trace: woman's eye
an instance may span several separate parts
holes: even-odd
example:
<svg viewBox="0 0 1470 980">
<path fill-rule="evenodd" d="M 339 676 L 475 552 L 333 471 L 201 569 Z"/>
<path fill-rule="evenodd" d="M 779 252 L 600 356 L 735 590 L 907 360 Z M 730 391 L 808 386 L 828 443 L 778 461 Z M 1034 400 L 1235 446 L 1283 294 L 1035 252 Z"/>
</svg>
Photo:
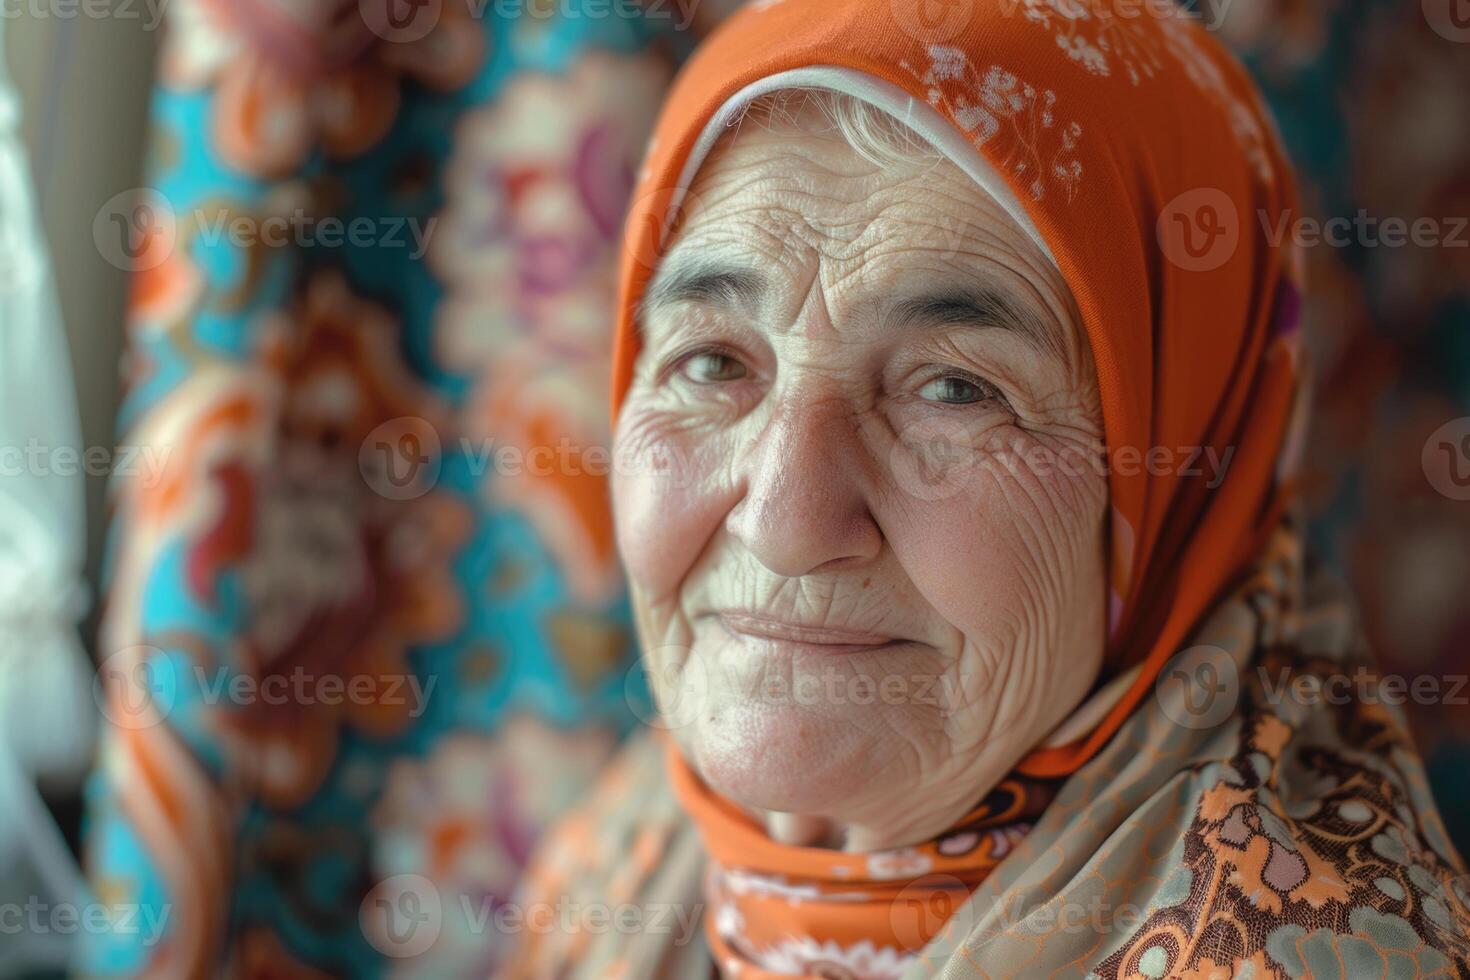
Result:
<svg viewBox="0 0 1470 980">
<path fill-rule="evenodd" d="M 974 404 L 994 397 L 995 391 L 983 382 L 961 376 L 945 376 L 930 381 L 920 389 L 919 394 L 925 400 L 954 405 Z"/>
<path fill-rule="evenodd" d="M 693 382 L 703 384 L 713 384 L 738 380 L 746 376 L 745 365 L 733 357 L 717 351 L 707 351 L 694 354 L 685 361 L 683 372 Z"/>
</svg>

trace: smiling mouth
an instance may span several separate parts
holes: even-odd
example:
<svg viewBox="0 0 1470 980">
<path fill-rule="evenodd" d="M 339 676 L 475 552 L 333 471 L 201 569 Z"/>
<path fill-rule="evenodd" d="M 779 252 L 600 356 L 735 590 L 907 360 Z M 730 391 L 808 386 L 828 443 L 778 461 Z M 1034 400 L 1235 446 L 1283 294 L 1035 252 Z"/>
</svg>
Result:
<svg viewBox="0 0 1470 980">
<path fill-rule="evenodd" d="M 773 619 L 743 611 L 725 610 L 713 614 L 726 632 L 735 637 L 753 639 L 778 646 L 811 648 L 832 654 L 868 652 L 909 642 L 889 635 L 798 624 Z"/>
</svg>

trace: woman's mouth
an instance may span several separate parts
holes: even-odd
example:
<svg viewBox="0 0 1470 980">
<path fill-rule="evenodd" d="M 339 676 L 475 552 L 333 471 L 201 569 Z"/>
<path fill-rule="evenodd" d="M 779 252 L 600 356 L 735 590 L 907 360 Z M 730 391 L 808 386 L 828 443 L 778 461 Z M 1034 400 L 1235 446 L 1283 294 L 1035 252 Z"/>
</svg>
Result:
<svg viewBox="0 0 1470 980">
<path fill-rule="evenodd" d="M 725 631 L 733 637 L 751 640 L 794 651 L 807 649 L 828 654 L 845 654 L 869 652 L 908 642 L 890 635 L 838 628 L 827 625 L 806 624 L 777 619 L 743 610 L 722 610 L 713 614 Z"/>
</svg>

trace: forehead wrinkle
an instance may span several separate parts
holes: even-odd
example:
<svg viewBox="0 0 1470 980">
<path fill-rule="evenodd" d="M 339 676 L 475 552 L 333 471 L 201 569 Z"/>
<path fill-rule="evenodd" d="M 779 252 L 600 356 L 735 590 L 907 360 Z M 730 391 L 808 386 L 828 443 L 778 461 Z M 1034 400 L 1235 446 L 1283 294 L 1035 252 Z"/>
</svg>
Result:
<svg viewBox="0 0 1470 980">
<path fill-rule="evenodd" d="M 770 259 L 781 262 L 793 269 L 804 268 L 814 258 L 840 260 L 860 251 L 862 239 L 872 224 L 872 219 L 852 213 L 856 202 L 834 205 L 832 198 L 806 193 L 782 192 L 736 215 L 720 216 L 720 220 L 737 223 L 744 234 L 767 245 Z"/>
<path fill-rule="evenodd" d="M 729 151 L 714 156 L 699 169 L 690 188 L 691 195 L 711 210 L 734 199 L 746 198 L 758 203 L 743 205 L 743 209 L 764 208 L 795 211 L 800 216 L 815 210 L 847 208 L 867 203 L 880 191 L 892 183 L 892 176 L 881 169 L 857 175 L 827 168 L 820 161 L 807 156 L 781 151 L 791 147 L 779 144 L 756 155 Z M 804 206 L 816 201 L 817 209 Z"/>
<path fill-rule="evenodd" d="M 830 314 L 835 328 L 867 324 L 880 332 L 952 328 L 999 329 L 1011 332 L 1038 353 L 1052 357 L 1060 364 L 1072 366 L 1074 359 L 1061 335 L 1065 328 L 1016 293 L 1013 286 L 975 269 L 938 270 L 929 265 L 893 271 L 879 271 L 871 255 L 828 271 L 823 276 L 825 291 L 835 299 Z M 885 253 L 924 252 L 923 247 L 905 247 Z"/>
<path fill-rule="evenodd" d="M 902 173 L 896 179 L 892 169 L 879 168 L 864 162 L 862 172 L 855 173 L 837 169 L 818 157 L 796 152 L 805 147 L 804 140 L 798 139 L 760 148 L 735 146 L 706 162 L 696 176 L 690 193 L 700 198 L 706 211 L 717 212 L 733 198 L 751 198 L 754 203 L 741 206 L 736 212 L 721 216 L 725 221 L 745 211 L 763 212 L 760 223 L 789 233 L 799 227 L 811 232 L 808 244 L 819 238 L 851 246 L 886 209 L 911 203 L 895 194 L 921 174 Z M 853 214 L 854 209 L 869 209 L 875 200 L 886 200 L 878 214 Z M 830 141 L 812 140 L 823 145 Z"/>
<path fill-rule="evenodd" d="M 913 220 L 906 216 L 893 223 L 872 222 L 873 242 L 858 241 L 849 258 L 833 261 L 837 267 L 825 273 L 826 283 L 835 300 L 832 311 L 835 323 L 866 322 L 882 325 L 884 329 L 910 329 L 927 323 L 935 327 L 974 325 L 978 328 L 998 328 L 1011 331 L 1037 351 L 1071 367 L 1075 360 L 1064 335 L 1070 333 L 1044 296 L 1044 284 L 1036 281 L 1030 268 L 1016 268 L 1019 257 L 1000 229 L 995 229 L 993 241 L 972 240 L 966 249 L 949 240 L 937 248 L 921 235 L 899 233 L 902 228 L 946 230 L 941 224 Z M 918 263 L 903 263 L 904 256 L 914 256 Z M 984 223 L 970 222 L 972 229 Z"/>
<path fill-rule="evenodd" d="M 758 292 L 764 312 L 781 321 L 809 313 L 813 289 L 823 292 L 824 313 L 834 329 L 853 319 L 842 308 L 865 303 L 864 292 L 883 293 L 884 267 L 897 254 L 911 253 L 927 266 L 942 253 L 944 269 L 895 270 L 895 282 L 933 281 L 933 287 L 891 310 L 892 294 L 876 298 L 869 321 L 911 328 L 926 321 L 938 327 L 975 326 L 1010 330 L 1035 349 L 1071 364 L 1050 302 L 1041 302 L 1048 315 L 1039 315 L 1028 296 L 1015 294 L 1015 286 L 985 275 L 984 265 L 998 263 L 1040 289 L 1027 270 L 1011 268 L 1019 258 L 1005 218 L 962 171 L 937 161 L 907 173 L 871 169 L 855 174 L 830 165 L 799 141 L 756 140 L 760 146 L 737 142 L 709 159 L 696 176 L 693 192 L 703 198 L 680 235 L 686 248 L 719 251 L 724 264 L 759 274 L 760 284 L 717 279 L 685 293 L 685 298 L 726 307 L 752 306 Z M 645 297 L 653 305 L 669 294 L 659 286 L 669 274 L 661 267 Z M 972 252 L 975 263 L 961 261 Z"/>
</svg>

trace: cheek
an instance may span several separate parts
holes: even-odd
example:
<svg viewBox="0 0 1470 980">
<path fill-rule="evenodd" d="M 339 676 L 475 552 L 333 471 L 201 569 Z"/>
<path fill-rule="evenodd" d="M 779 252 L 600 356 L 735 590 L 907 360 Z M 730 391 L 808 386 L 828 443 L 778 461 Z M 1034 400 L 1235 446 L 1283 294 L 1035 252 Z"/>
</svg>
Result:
<svg viewBox="0 0 1470 980">
<path fill-rule="evenodd" d="M 612 499 L 618 546 L 630 578 L 652 601 L 672 597 L 734 504 L 736 495 L 729 462 L 734 448 L 691 429 L 667 415 L 643 409 L 631 403 L 620 414 L 616 436 Z"/>
<path fill-rule="evenodd" d="M 1038 626 L 1051 635 L 1065 623 L 1086 619 L 1087 609 L 1103 591 L 1102 531 L 1107 491 L 1102 475 L 1075 462 L 1065 467 L 1044 445 L 1023 432 L 1011 440 L 1007 452 L 979 457 L 964 478 L 955 480 L 950 495 L 938 500 L 897 491 L 891 498 L 892 517 L 885 521 L 893 550 L 928 603 L 969 642 L 998 654 L 1017 642 L 1031 644 L 1057 637 L 1034 635 Z"/>
</svg>

